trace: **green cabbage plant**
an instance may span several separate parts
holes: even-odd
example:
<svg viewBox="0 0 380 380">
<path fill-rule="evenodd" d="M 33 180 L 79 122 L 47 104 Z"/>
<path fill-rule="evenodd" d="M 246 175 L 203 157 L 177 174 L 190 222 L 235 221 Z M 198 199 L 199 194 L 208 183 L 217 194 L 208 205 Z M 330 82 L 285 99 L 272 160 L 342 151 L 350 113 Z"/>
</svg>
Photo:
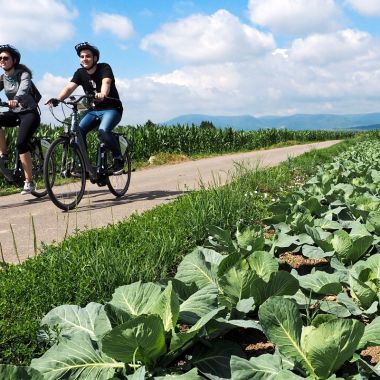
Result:
<svg viewBox="0 0 380 380">
<path fill-rule="evenodd" d="M 335 373 L 344 363 L 352 358 L 364 333 L 364 326 L 360 321 L 335 318 L 317 319 L 321 321 L 315 325 L 303 326 L 301 316 L 296 303 L 282 297 L 271 297 L 260 306 L 259 313 L 260 322 L 269 340 L 275 344 L 281 355 L 294 363 L 294 371 L 302 375 L 307 375 L 314 379 L 327 379 Z"/>
</svg>

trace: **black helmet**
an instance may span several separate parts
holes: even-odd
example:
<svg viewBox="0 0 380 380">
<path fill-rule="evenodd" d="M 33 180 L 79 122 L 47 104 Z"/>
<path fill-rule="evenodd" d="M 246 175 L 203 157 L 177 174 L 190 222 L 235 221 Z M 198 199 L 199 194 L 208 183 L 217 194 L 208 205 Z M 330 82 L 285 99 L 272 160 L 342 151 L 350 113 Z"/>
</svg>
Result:
<svg viewBox="0 0 380 380">
<path fill-rule="evenodd" d="M 80 56 L 80 52 L 85 49 L 90 50 L 93 54 L 93 55 L 97 57 L 97 61 L 99 61 L 100 54 L 99 50 L 96 46 L 92 45 L 87 42 L 83 42 L 81 43 L 77 43 L 79 44 L 75 45 L 75 49 L 77 53 L 78 56 Z"/>
<path fill-rule="evenodd" d="M 5 45 L 0 45 L 0 53 L 4 51 L 5 51 L 11 54 L 16 64 L 20 63 L 21 57 L 21 55 L 19 51 L 14 46 L 7 44 Z"/>
</svg>

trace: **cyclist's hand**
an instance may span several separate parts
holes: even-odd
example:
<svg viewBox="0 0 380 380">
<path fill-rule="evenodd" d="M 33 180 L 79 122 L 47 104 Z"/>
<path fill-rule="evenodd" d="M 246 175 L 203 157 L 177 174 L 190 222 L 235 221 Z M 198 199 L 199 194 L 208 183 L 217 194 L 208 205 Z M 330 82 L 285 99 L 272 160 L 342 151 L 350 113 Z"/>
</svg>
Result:
<svg viewBox="0 0 380 380">
<path fill-rule="evenodd" d="M 104 93 L 98 92 L 96 93 L 95 94 L 95 99 L 97 99 L 99 101 L 103 101 L 106 97 L 106 95 Z"/>
<path fill-rule="evenodd" d="M 11 100 L 9 100 L 8 104 L 10 109 L 13 109 L 17 107 L 18 105 L 18 101 L 15 99 Z"/>
<path fill-rule="evenodd" d="M 45 104 L 45 105 L 49 105 L 51 107 L 57 107 L 60 102 L 59 100 L 55 98 L 52 98 L 48 100 Z"/>
</svg>

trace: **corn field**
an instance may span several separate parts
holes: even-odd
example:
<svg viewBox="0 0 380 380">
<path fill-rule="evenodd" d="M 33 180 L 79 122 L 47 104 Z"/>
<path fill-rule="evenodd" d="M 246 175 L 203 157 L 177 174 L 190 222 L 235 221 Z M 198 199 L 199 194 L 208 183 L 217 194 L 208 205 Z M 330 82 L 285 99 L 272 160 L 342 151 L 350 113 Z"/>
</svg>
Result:
<svg viewBox="0 0 380 380">
<path fill-rule="evenodd" d="M 126 136 L 129 142 L 133 160 L 138 161 L 147 161 L 149 157 L 158 153 L 175 153 L 188 155 L 201 154 L 218 154 L 241 151 L 255 150 L 288 141 L 307 142 L 352 138 L 356 132 L 315 130 L 311 131 L 293 131 L 284 129 L 264 129 L 256 131 L 238 131 L 231 128 L 220 129 L 216 128 L 205 128 L 195 125 L 160 126 L 148 121 L 145 125 L 133 126 L 119 126 L 116 131 Z M 62 127 L 51 128 L 43 123 L 37 132 L 37 136 L 46 136 L 52 141 L 62 133 Z M 98 141 L 97 133 L 90 133 L 87 138 L 90 155 L 94 160 Z M 8 147 L 10 152 L 14 151 L 17 128 L 7 128 L 6 132 Z M 0 187 L 6 185 L 0 176 Z"/>
<path fill-rule="evenodd" d="M 187 155 L 200 154 L 204 154 L 225 153 L 264 148 L 280 143 L 288 141 L 307 142 L 349 138 L 354 136 L 354 132 L 326 131 L 296 131 L 273 129 L 265 129 L 257 131 L 238 131 L 231 128 L 222 129 L 214 128 L 201 128 L 195 125 L 158 126 L 148 122 L 144 126 L 130 127 L 130 126 L 119 128 L 119 131 L 126 135 L 130 143 L 134 160 L 146 160 L 152 155 L 162 152 L 183 154 Z"/>
</svg>

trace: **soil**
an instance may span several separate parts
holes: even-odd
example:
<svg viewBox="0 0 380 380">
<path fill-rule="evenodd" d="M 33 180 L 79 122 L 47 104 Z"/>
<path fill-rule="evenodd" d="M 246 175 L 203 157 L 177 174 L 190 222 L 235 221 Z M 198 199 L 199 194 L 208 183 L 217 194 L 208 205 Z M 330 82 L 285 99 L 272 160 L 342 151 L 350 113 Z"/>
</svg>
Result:
<svg viewBox="0 0 380 380">
<path fill-rule="evenodd" d="M 362 351 L 361 350 L 360 356 L 370 364 L 375 365 L 380 362 L 380 346 L 371 346 L 366 349 Z"/>
<path fill-rule="evenodd" d="M 273 354 L 275 350 L 274 344 L 268 341 L 266 337 L 261 331 L 253 329 L 245 329 L 242 328 L 238 329 L 233 329 L 230 333 L 226 334 L 225 338 L 229 340 L 233 341 L 239 344 L 249 359 L 251 357 L 256 357 L 261 355 L 267 353 Z"/>
<path fill-rule="evenodd" d="M 310 272 L 312 268 L 321 266 L 325 266 L 329 262 L 326 258 L 315 259 L 305 258 L 304 256 L 290 252 L 287 252 L 280 254 L 279 259 L 280 264 L 288 269 L 296 269 L 300 275 L 305 274 Z"/>
</svg>

